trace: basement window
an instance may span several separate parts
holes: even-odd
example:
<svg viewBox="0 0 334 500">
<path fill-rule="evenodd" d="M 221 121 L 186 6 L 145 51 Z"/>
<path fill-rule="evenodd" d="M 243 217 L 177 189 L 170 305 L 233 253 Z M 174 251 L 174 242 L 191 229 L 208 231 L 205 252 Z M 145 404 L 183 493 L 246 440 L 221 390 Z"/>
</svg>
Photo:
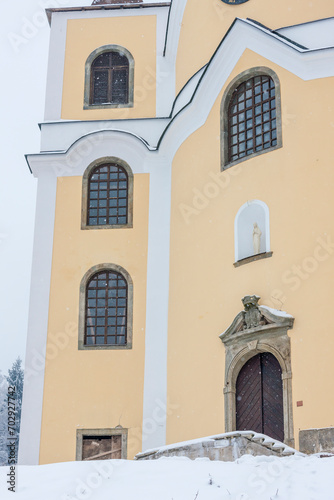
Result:
<svg viewBox="0 0 334 500">
<path fill-rule="evenodd" d="M 77 441 L 76 460 L 84 461 L 118 459 L 127 459 L 127 429 L 125 429 L 121 426 L 118 426 L 110 429 L 87 429 L 77 430 Z"/>
</svg>

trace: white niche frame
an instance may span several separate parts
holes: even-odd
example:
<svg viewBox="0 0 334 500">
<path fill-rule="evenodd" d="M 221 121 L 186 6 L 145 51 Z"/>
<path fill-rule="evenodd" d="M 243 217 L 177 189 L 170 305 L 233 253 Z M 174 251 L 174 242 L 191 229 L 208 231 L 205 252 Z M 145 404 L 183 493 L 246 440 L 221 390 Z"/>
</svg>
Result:
<svg viewBox="0 0 334 500">
<path fill-rule="evenodd" d="M 266 203 L 260 200 L 254 199 L 255 200 L 250 200 L 241 206 L 236 215 L 234 225 L 235 264 L 246 259 L 261 256 L 266 257 L 271 256 L 270 243 L 270 224 L 269 209 Z M 257 222 L 262 232 L 260 254 L 254 254 L 254 252 L 251 248 L 252 243 L 251 232 L 253 226 L 249 225 L 248 249 L 242 239 L 242 235 L 240 234 L 243 229 L 242 226 L 242 222 L 246 220 L 248 216 L 252 223 Z M 249 211 L 249 215 L 245 213 Z"/>
</svg>

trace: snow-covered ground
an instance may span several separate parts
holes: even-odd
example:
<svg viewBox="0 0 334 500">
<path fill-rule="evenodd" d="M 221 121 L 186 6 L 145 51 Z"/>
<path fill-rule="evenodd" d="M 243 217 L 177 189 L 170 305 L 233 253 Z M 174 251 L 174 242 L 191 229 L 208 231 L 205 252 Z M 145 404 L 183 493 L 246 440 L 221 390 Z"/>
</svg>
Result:
<svg viewBox="0 0 334 500">
<path fill-rule="evenodd" d="M 305 457 L 293 456 L 283 458 L 245 455 L 235 462 L 216 462 L 204 458 L 193 461 L 187 458 L 164 458 L 148 461 L 131 461 L 121 460 L 73 462 L 39 466 L 21 466 L 17 468 L 17 490 L 15 498 L 7 489 L 7 479 L 8 467 L 0 467 L 0 500 L 10 499 L 25 500 L 161 500 L 319 500 L 334 500 L 334 457 L 320 458 L 316 456 Z"/>
</svg>

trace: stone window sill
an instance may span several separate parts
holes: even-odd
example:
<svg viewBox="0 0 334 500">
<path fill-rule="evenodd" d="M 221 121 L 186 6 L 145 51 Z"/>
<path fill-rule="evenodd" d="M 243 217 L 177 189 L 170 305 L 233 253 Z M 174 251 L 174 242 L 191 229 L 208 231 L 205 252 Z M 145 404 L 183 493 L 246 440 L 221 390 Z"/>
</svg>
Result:
<svg viewBox="0 0 334 500">
<path fill-rule="evenodd" d="M 78 350 L 121 350 L 132 349 L 132 344 L 133 343 L 129 342 L 126 344 L 121 344 L 117 345 L 111 344 L 91 345 L 81 343 L 80 341 L 78 344 Z"/>
<path fill-rule="evenodd" d="M 259 260 L 268 258 L 272 256 L 273 252 L 264 252 L 259 254 L 250 256 L 240 260 L 234 263 L 234 267 L 239 267 L 245 264 L 246 264 Z"/>
</svg>

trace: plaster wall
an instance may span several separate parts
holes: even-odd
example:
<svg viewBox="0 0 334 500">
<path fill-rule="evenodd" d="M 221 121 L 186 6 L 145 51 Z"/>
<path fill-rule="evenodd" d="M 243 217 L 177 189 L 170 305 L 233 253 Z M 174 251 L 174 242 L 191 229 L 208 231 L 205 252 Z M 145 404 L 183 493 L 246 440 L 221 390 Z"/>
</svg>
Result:
<svg viewBox="0 0 334 500">
<path fill-rule="evenodd" d="M 168 348 L 168 398 L 175 408 L 167 420 L 167 443 L 197 438 L 205 434 L 224 432 L 224 403 L 223 398 L 225 350 L 218 336 L 242 309 L 241 298 L 247 294 L 261 295 L 261 304 L 284 310 L 296 317 L 294 327 L 289 333 L 291 339 L 294 427 L 297 446 L 299 429 L 331 426 L 334 422 L 333 384 L 334 368 L 332 361 L 334 346 L 331 316 L 331 285 L 334 272 L 334 235 L 331 209 L 334 177 L 332 156 L 328 145 L 334 141 L 333 115 L 334 101 L 332 95 L 333 77 L 306 82 L 247 49 L 236 65 L 215 103 L 205 124 L 185 140 L 175 155 L 172 168 L 169 325 Z M 231 80 L 243 71 L 256 66 L 267 66 L 277 73 L 281 85 L 283 148 L 252 158 L 220 173 L 220 104 L 224 90 Z M 272 257 L 234 268 L 234 219 L 241 206 L 253 199 L 262 200 L 269 207 Z M 297 407 L 296 401 L 303 401 L 303 406 Z"/>
<path fill-rule="evenodd" d="M 128 429 L 128 459 L 132 457 L 141 450 L 141 432 L 143 407 L 144 361 L 146 295 L 148 216 L 148 192 L 149 174 L 134 174 L 134 227 L 130 229 L 81 230 L 81 208 L 82 180 L 80 176 L 58 178 L 51 283 L 44 394 L 41 435 L 40 464 L 75 460 L 76 429 L 113 428 L 120 425 Z M 93 266 L 102 263 L 112 263 L 124 267 L 132 278 L 134 287 L 133 324 L 133 347 L 129 350 L 78 351 L 79 286 L 83 275 Z"/>
<path fill-rule="evenodd" d="M 176 78 L 176 89 L 178 93 L 183 86 L 194 73 L 207 63 L 236 17 L 253 19 L 273 30 L 283 27 L 329 17 L 334 16 L 334 6 L 330 0 L 325 0 L 321 2 L 311 2 L 304 0 L 271 0 L 269 9 L 267 0 L 252 0 L 239 5 L 229 5 L 219 0 L 180 0 L 187 3 L 184 11 L 177 55 Z M 321 32 L 322 28 L 320 26 L 314 29 Z M 190 54 L 196 54 L 196 57 L 190 57 Z"/>
<path fill-rule="evenodd" d="M 138 154 L 128 134 L 104 133 L 103 146 L 110 151 L 129 140 L 127 151 L 144 174 L 135 174 L 134 207 L 134 229 L 80 231 L 82 169 L 64 174 L 58 180 L 51 283 L 40 464 L 75 459 L 76 429 L 113 428 L 120 424 L 129 430 L 128 459 L 141 450 L 141 425 L 156 412 L 155 393 L 168 408 L 167 443 L 224 432 L 224 347 L 218 337 L 241 309 L 241 296 L 254 293 L 263 297 L 259 303 L 289 311 L 296 319 L 292 332 L 293 402 L 296 445 L 299 429 L 333 426 L 334 407 L 330 397 L 334 372 L 331 361 L 334 344 L 331 333 L 329 296 L 334 271 L 331 210 L 333 170 L 328 146 L 334 139 L 332 77 L 305 81 L 247 48 L 235 66 L 204 124 L 198 124 L 207 111 L 202 101 L 195 100 L 187 110 L 196 111 L 196 119 L 190 120 L 185 109 L 167 132 L 158 153 L 145 152 L 145 162 Z M 68 19 L 62 113 L 62 118 L 70 120 L 107 120 L 155 116 L 155 88 L 149 88 L 145 99 L 136 99 L 136 85 L 142 86 L 147 68 L 155 68 L 156 25 L 155 16 L 141 16 L 140 20 L 124 17 L 121 24 L 112 18 Z M 283 148 L 247 160 L 221 173 L 220 104 L 225 87 L 241 72 L 257 66 L 267 66 L 276 72 L 281 83 Z M 78 351 L 78 313 L 80 281 L 87 269 L 104 262 L 120 265 L 128 271 L 134 283 L 134 308 L 133 349 L 128 351 Z M 84 64 L 89 54 L 98 46 L 110 43 L 123 44 L 135 58 L 135 106 L 127 109 L 83 110 Z M 183 24 L 178 60 L 179 87 L 209 59 L 233 19 L 202 12 L 207 3 L 189 0 Z M 272 257 L 234 268 L 234 221 L 239 208 L 252 199 L 261 200 L 269 207 Z M 53 123 L 55 140 L 64 147 L 84 131 L 92 132 L 91 122 Z M 241 6 L 229 6 L 216 0 L 210 6 L 216 13 L 216 7 L 260 20 L 260 13 L 238 10 L 263 5 L 263 0 L 251 1 Z M 144 449 L 165 444 L 164 422 L 159 425 L 159 439 L 152 435 L 143 445 Z M 278 26 L 293 21 L 280 11 L 275 18 Z M 172 182 L 170 187 L 170 159 L 181 143 L 173 161 Z M 296 18 L 300 22 L 301 2 L 297 1 Z M 165 366 L 168 324 L 168 372 Z M 65 336 L 65 348 L 54 340 Z M 236 60 L 232 58 L 226 65 L 226 73 Z M 72 129 L 70 136 L 58 129 Z M 204 25 L 197 29 L 201 13 Z M 166 381 L 168 385 L 168 399 L 164 396 Z M 170 192 L 171 196 L 171 225 L 169 220 Z M 297 408 L 295 403 L 301 399 L 304 405 Z M 287 52 L 283 46 L 281 63 Z M 146 323 L 146 362 L 144 356 Z M 51 145 L 51 133 L 46 142 Z M 169 314 L 167 318 L 169 286 Z M 196 57 L 189 56 L 195 49 Z"/>
<path fill-rule="evenodd" d="M 123 17 L 121 24 L 118 18 L 99 18 L 71 19 L 67 21 L 67 27 L 61 119 L 96 120 L 152 117 L 156 116 L 156 85 L 155 81 L 156 67 L 156 15 L 146 16 Z M 135 61 L 134 74 L 134 107 L 83 110 L 85 77 L 85 64 L 88 57 L 94 50 L 102 46 L 112 44 L 124 47 L 131 53 Z"/>
</svg>

